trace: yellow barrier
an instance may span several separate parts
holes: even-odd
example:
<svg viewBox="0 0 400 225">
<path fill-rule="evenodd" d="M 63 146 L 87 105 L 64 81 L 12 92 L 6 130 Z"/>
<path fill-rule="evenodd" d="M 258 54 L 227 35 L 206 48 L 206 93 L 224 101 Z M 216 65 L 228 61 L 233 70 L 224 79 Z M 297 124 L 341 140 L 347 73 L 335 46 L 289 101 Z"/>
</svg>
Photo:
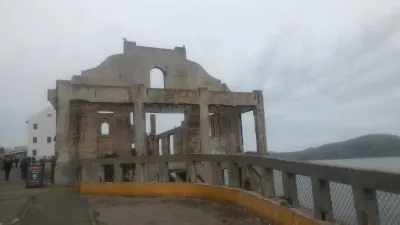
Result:
<svg viewBox="0 0 400 225">
<path fill-rule="evenodd" d="M 296 213 L 289 209 L 264 199 L 256 195 L 237 189 L 190 183 L 80 183 L 80 192 L 83 194 L 108 195 L 129 196 L 154 197 L 164 197 L 183 198 L 202 199 L 226 204 L 230 204 L 245 209 L 261 218 L 274 224 L 285 225 L 312 225 L 321 224 L 320 222 Z"/>
</svg>

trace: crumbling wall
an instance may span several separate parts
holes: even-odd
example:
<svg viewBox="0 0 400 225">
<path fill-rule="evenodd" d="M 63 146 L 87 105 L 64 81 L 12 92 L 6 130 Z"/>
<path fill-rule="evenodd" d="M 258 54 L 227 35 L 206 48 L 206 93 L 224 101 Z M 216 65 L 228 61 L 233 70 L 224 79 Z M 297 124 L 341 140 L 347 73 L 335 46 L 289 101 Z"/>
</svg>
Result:
<svg viewBox="0 0 400 225">
<path fill-rule="evenodd" d="M 165 81 L 165 88 L 174 89 L 196 89 L 200 87 L 207 87 L 211 90 L 222 91 L 229 91 L 228 87 L 219 80 L 211 76 L 197 63 L 186 59 L 186 52 L 185 48 L 177 47 L 173 49 L 166 49 L 138 46 L 133 42 L 124 41 L 124 53 L 110 56 L 106 59 L 97 67 L 83 71 L 81 76 L 77 75 L 72 78 L 72 84 L 110 85 L 127 86 L 134 84 L 143 84 L 150 88 L 150 71 L 154 68 L 158 68 L 163 72 Z"/>
</svg>

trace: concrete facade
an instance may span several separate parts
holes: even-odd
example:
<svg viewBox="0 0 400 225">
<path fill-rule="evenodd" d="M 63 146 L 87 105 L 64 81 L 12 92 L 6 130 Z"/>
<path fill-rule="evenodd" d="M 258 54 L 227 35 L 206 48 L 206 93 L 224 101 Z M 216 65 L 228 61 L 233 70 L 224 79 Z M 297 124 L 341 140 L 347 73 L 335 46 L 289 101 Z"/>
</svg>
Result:
<svg viewBox="0 0 400 225">
<path fill-rule="evenodd" d="M 28 128 L 27 152 L 28 156 L 33 157 L 33 156 L 39 159 L 43 157 L 49 157 L 54 156 L 55 152 L 55 146 L 56 124 L 56 110 L 51 106 L 42 110 L 34 116 L 28 118 L 27 122 Z"/>
<path fill-rule="evenodd" d="M 56 84 L 56 89 L 48 90 L 48 99 L 57 111 L 56 146 L 57 164 L 55 172 L 56 183 L 72 183 L 76 178 L 76 170 L 79 160 L 112 157 L 127 158 L 133 155 L 137 156 L 158 155 L 159 144 L 161 139 L 162 156 L 171 154 L 170 144 L 174 145 L 174 154 L 197 153 L 226 154 L 243 153 L 243 147 L 241 121 L 241 114 L 250 111 L 254 111 L 257 140 L 257 151 L 263 154 L 267 153 L 264 109 L 261 91 L 245 92 L 231 92 L 225 84 L 211 76 L 198 64 L 186 59 L 186 48 L 164 49 L 137 46 L 135 42 L 124 41 L 124 53 L 111 56 L 95 68 L 83 71 L 81 75 L 72 77 L 71 81 L 59 80 Z M 155 116 L 151 115 L 151 133 L 146 133 L 145 113 L 181 113 L 185 115 L 180 127 L 158 134 L 156 132 Z M 160 69 L 164 75 L 164 89 L 150 87 L 150 71 L 153 67 Z M 137 164 L 134 169 L 135 179 L 143 179 L 150 169 Z M 109 132 L 102 133 L 102 126 Z M 133 121 L 131 124 L 130 117 L 133 112 Z M 173 143 L 170 143 L 170 136 L 173 136 Z M 134 154 L 132 145 L 135 149 Z"/>
</svg>

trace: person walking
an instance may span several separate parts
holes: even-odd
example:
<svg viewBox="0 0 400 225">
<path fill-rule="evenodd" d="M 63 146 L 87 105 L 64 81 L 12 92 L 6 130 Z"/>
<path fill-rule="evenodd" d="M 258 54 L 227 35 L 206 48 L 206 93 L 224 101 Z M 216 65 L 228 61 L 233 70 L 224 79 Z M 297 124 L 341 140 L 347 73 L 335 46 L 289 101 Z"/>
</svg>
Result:
<svg viewBox="0 0 400 225">
<path fill-rule="evenodd" d="M 11 158 L 7 156 L 6 156 L 4 160 L 4 165 L 5 175 L 6 181 L 9 181 L 9 177 L 13 162 Z"/>
<path fill-rule="evenodd" d="M 25 180 L 26 179 L 28 164 L 28 162 L 26 158 L 25 158 L 21 161 L 20 166 L 22 180 Z"/>
<path fill-rule="evenodd" d="M 17 157 L 15 160 L 15 168 L 18 168 L 19 160 L 21 160 Z"/>
</svg>

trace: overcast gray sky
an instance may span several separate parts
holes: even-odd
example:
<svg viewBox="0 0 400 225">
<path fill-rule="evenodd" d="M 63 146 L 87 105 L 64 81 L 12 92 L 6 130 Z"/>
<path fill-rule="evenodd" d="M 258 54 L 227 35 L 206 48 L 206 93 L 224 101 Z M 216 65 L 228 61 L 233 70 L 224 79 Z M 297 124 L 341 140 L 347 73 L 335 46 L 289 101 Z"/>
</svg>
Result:
<svg viewBox="0 0 400 225">
<path fill-rule="evenodd" d="M 400 134 L 400 1 L 353 0 L 309 1 L 245 1 L 241 0 L 157 1 L 64 1 L 42 0 L 32 1 L 0 0 L 0 100 L 0 145 L 6 146 L 27 144 L 27 128 L 25 122 L 27 118 L 50 104 L 46 100 L 47 88 L 55 88 L 55 79 L 69 79 L 74 74 L 79 74 L 81 70 L 95 67 L 109 55 L 122 52 L 122 36 L 141 45 L 168 48 L 185 45 L 189 59 L 198 62 L 213 76 L 227 83 L 232 90 L 247 91 L 262 89 L 264 93 L 267 121 L 267 136 L 269 151 L 286 151 L 297 150 L 329 142 L 342 140 L 370 133 L 383 133 Z M 254 121 L 246 114 L 244 123 L 245 139 L 245 148 L 254 149 Z"/>
</svg>

